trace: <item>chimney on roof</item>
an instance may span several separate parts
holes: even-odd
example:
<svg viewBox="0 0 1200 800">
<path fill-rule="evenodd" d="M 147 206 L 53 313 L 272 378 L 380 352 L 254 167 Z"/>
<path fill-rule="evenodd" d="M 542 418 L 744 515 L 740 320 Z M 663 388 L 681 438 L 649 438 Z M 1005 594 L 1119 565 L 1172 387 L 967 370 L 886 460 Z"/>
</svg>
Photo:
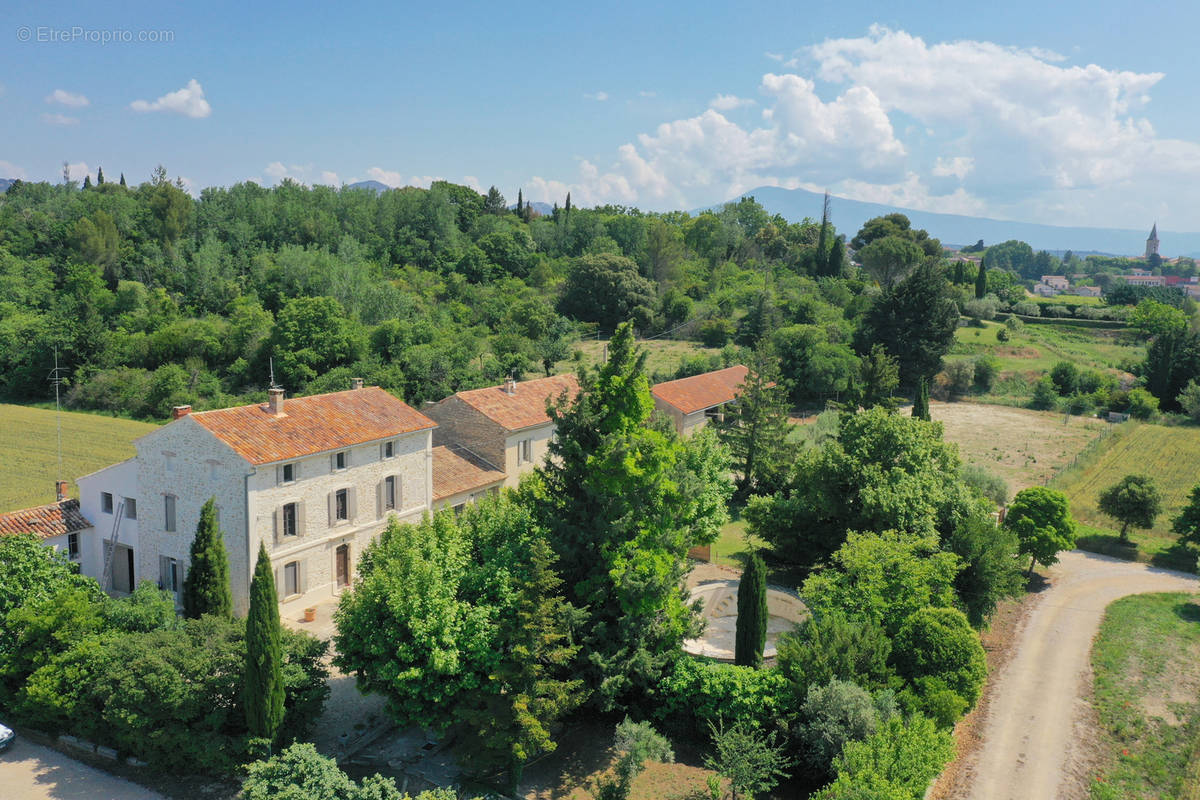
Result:
<svg viewBox="0 0 1200 800">
<path fill-rule="evenodd" d="M 56 501 L 61 502 L 67 499 L 67 495 L 68 483 L 59 479 L 56 483 Z"/>
<path fill-rule="evenodd" d="M 181 405 L 172 407 L 172 420 L 177 420 L 190 414 L 192 410 L 191 405 Z"/>
<path fill-rule="evenodd" d="M 364 379 L 360 377 L 351 378 L 351 389 L 354 390 L 362 389 L 364 385 Z"/>
<path fill-rule="evenodd" d="M 284 390 L 281 388 L 272 388 L 268 390 L 268 402 L 270 413 L 276 417 L 284 416 Z"/>
<path fill-rule="evenodd" d="M 511 376 L 506 379 L 502 390 L 507 394 L 511 396 L 516 394 L 516 380 Z"/>
</svg>

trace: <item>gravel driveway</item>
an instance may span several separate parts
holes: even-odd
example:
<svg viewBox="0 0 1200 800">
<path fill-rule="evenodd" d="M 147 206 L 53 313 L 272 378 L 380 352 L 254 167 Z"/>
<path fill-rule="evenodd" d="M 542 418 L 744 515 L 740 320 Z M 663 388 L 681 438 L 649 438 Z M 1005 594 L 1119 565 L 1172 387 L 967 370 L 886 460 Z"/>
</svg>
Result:
<svg viewBox="0 0 1200 800">
<path fill-rule="evenodd" d="M 0 754 L 0 797 L 9 800 L 162 800 L 162 796 L 150 790 L 77 761 L 55 750 L 34 743 L 19 736 L 7 752 Z"/>
<path fill-rule="evenodd" d="M 993 679 L 987 717 L 981 727 L 982 740 L 963 767 L 963 774 L 954 797 L 975 800 L 1047 800 L 1086 797 L 1087 753 L 1071 751 L 1079 733 L 1075 728 L 1086 724 L 1087 700 L 1083 695 L 1090 683 L 1090 648 L 1108 604 L 1127 595 L 1152 592 L 1195 591 L 1200 588 L 1197 576 L 1165 570 L 1074 550 L 1060 555 L 1062 560 L 1049 571 L 1050 587 L 1041 594 L 1014 642 L 1014 655 Z"/>
</svg>

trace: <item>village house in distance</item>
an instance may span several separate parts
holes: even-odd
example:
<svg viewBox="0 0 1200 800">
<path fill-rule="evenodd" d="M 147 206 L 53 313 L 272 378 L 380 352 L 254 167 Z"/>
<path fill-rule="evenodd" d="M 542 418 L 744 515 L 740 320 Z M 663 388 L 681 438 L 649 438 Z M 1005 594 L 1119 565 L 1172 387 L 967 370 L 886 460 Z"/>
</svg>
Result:
<svg viewBox="0 0 1200 800">
<path fill-rule="evenodd" d="M 77 479 L 81 500 L 66 499 L 66 482 L 57 485 L 57 502 L 0 515 L 0 534 L 33 533 L 64 553 L 112 594 L 128 594 L 143 580 L 151 580 L 180 599 L 192 541 L 203 503 L 214 497 L 229 560 L 234 609 L 242 615 L 248 609 L 250 579 L 261 541 L 270 555 L 282 612 L 289 614 L 334 597 L 353 582 L 357 559 L 393 518 L 408 524 L 445 507 L 456 511 L 486 495 L 511 486 L 546 458 L 556 430 L 547 405 L 576 396 L 580 387 L 575 375 L 568 374 L 460 392 L 418 411 L 382 389 L 354 379 L 348 391 L 286 399 L 282 389 L 270 389 L 267 402 L 202 412 L 177 406 L 169 423 L 135 441 L 136 456 Z M 679 434 L 688 435 L 722 414 L 723 406 L 734 399 L 749 370 L 737 366 L 652 387 L 656 408 L 671 417 Z"/>
</svg>

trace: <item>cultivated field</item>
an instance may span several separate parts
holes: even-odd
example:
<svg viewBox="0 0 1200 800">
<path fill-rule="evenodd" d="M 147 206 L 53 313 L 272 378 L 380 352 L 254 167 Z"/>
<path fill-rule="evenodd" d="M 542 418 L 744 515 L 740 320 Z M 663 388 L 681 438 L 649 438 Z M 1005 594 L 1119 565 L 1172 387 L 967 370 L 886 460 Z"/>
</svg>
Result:
<svg viewBox="0 0 1200 800">
<path fill-rule="evenodd" d="M 1042 484 L 1069 463 L 1090 443 L 1109 427 L 1107 423 L 1091 418 L 1073 416 L 1068 418 L 1058 413 L 966 402 L 946 403 L 931 401 L 931 418 L 943 423 L 946 441 L 957 443 L 963 462 L 983 467 L 1005 479 L 1012 494 L 1023 488 Z"/>
<path fill-rule="evenodd" d="M 647 353 L 646 365 L 648 374 L 652 377 L 656 374 L 674 373 L 685 356 L 704 355 L 716 355 L 721 352 L 719 348 L 707 348 L 696 342 L 682 340 L 661 339 L 640 341 L 635 344 Z M 583 352 L 585 365 L 596 365 L 602 362 L 607 342 L 594 340 L 583 340 L 573 347 Z M 574 362 L 569 359 L 556 365 L 556 372 L 574 369 Z"/>
<path fill-rule="evenodd" d="M 1053 485 L 1067 493 L 1074 517 L 1085 524 L 1112 529 L 1118 527 L 1112 519 L 1099 512 L 1097 505 L 1099 493 L 1130 473 L 1145 473 L 1155 480 L 1164 497 L 1164 511 L 1150 535 L 1173 541 L 1175 537 L 1170 532 L 1171 520 L 1185 503 L 1191 488 L 1200 482 L 1200 429 L 1195 428 L 1126 423 L 1093 454 L 1057 478 Z"/>
<path fill-rule="evenodd" d="M 54 482 L 58 473 L 57 437 L 55 411 L 0 403 L 0 512 L 54 502 Z M 62 412 L 62 477 L 71 483 L 71 496 L 79 496 L 73 479 L 134 455 L 132 440 L 156 428 L 153 424 L 90 414 Z"/>
</svg>

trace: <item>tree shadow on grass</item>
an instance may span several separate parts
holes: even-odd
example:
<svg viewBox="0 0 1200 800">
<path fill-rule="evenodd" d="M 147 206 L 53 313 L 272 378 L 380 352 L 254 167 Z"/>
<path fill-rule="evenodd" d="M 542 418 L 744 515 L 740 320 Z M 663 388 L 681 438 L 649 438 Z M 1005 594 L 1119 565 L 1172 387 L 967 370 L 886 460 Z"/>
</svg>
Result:
<svg viewBox="0 0 1200 800">
<path fill-rule="evenodd" d="M 1197 571 L 1197 554 L 1188 546 L 1177 541 L 1169 548 L 1154 555 L 1149 562 L 1153 565 L 1158 567 L 1193 573 Z"/>
<path fill-rule="evenodd" d="M 1190 601 L 1177 604 L 1173 609 L 1176 615 L 1185 621 L 1193 623 L 1200 623 L 1200 604 Z"/>
</svg>

